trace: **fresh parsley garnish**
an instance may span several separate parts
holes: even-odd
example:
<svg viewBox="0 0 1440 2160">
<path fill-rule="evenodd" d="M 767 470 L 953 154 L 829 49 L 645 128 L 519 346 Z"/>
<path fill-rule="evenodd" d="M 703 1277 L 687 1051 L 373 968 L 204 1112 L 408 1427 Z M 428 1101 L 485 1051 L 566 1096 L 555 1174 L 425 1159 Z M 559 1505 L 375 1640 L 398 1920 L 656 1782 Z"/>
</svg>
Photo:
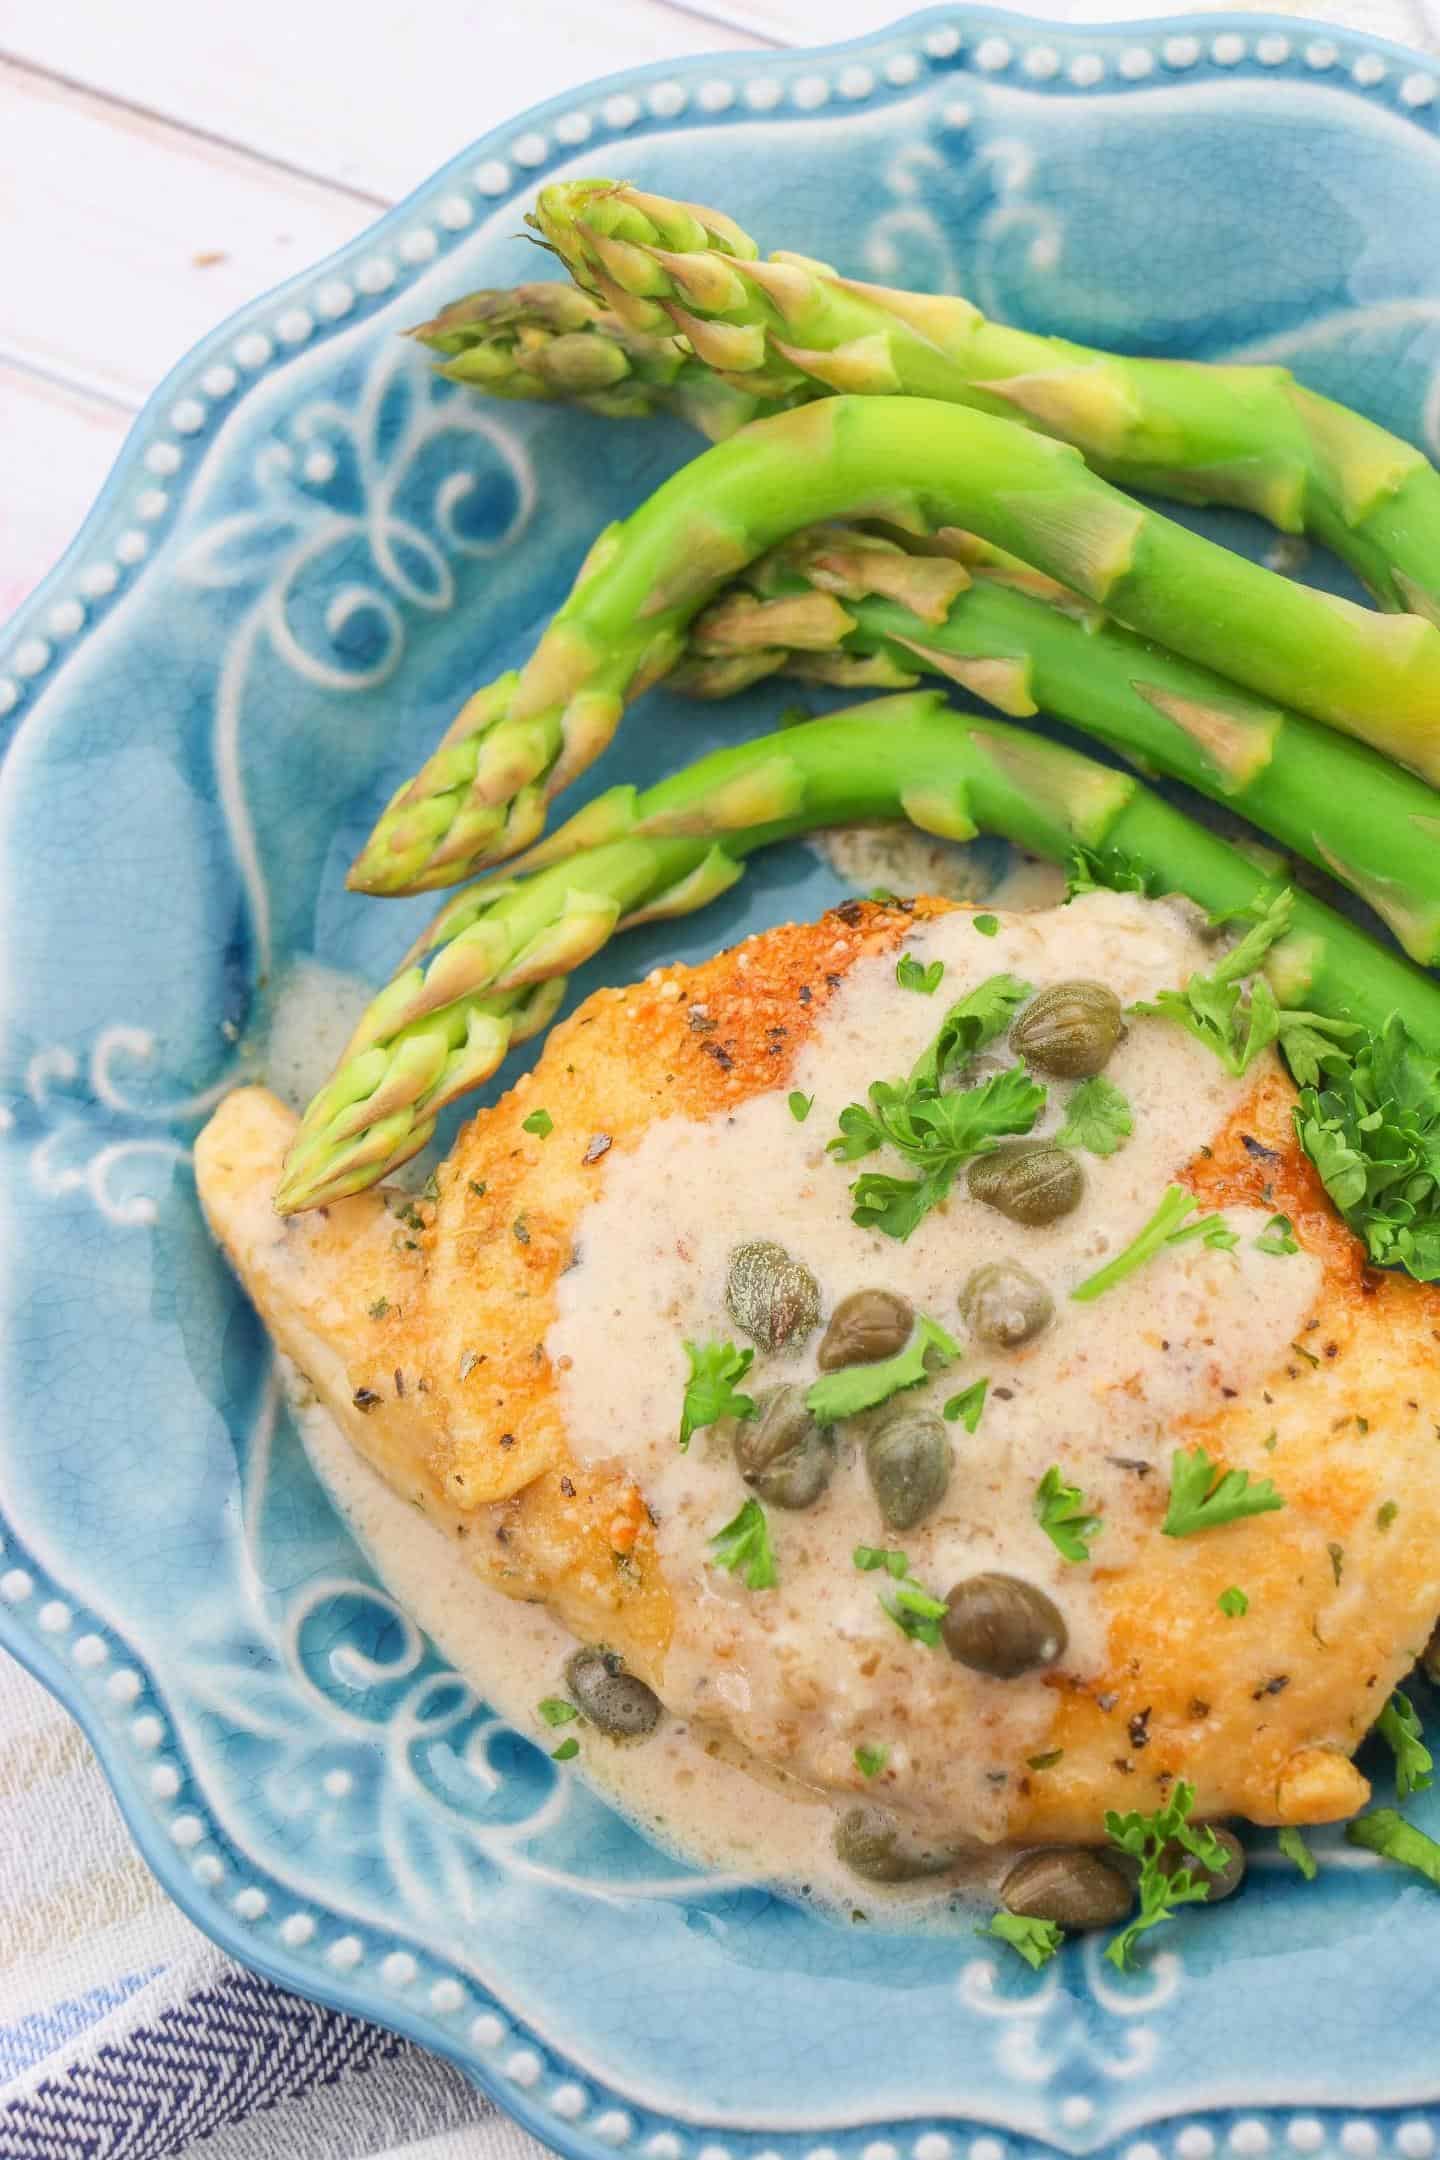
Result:
<svg viewBox="0 0 1440 2160">
<path fill-rule="evenodd" d="M 778 1572 L 764 1509 L 752 1496 L 746 1500 L 739 1511 L 710 1541 L 712 1564 L 727 1571 L 737 1573 L 751 1591 L 773 1588 L 778 1581 Z"/>
<path fill-rule="evenodd" d="M 1218 1608 L 1228 1618 L 1242 1617 L 1249 1611 L 1249 1599 L 1245 1592 L 1237 1586 L 1231 1586 L 1221 1593 L 1217 1601 Z"/>
<path fill-rule="evenodd" d="M 1288 1215 L 1281 1213 L 1273 1216 L 1267 1224 L 1263 1233 L 1254 1240 L 1255 1249 L 1263 1253 L 1275 1256 L 1285 1256 L 1297 1253 L 1300 1248 L 1293 1234 L 1293 1224 Z"/>
<path fill-rule="evenodd" d="M 1030 997 L 1032 986 L 1016 977 L 1002 972 L 985 979 L 948 1008 L 936 1035 L 912 1068 L 909 1082 L 937 1093 L 945 1076 L 959 1073 L 981 1049 L 1006 1032 L 1017 1009 Z"/>
<path fill-rule="evenodd" d="M 948 1400 L 943 1407 L 943 1415 L 947 1421 L 961 1420 L 968 1434 L 975 1434 L 981 1419 L 989 1386 L 988 1377 L 979 1380 Z"/>
<path fill-rule="evenodd" d="M 1103 1158 L 1114 1155 L 1133 1131 L 1133 1119 L 1129 1102 L 1119 1087 L 1101 1073 L 1082 1081 L 1072 1095 L 1066 1108 L 1064 1122 L 1055 1136 L 1055 1145 L 1083 1149 Z"/>
<path fill-rule="evenodd" d="M 978 1050 L 1004 1032 L 1014 1013 L 1030 994 L 1030 986 L 1011 975 L 999 974 L 983 981 L 948 1009 L 937 1033 L 904 1080 L 871 1083 L 868 1105 L 852 1102 L 839 1114 L 839 1131 L 827 1146 L 840 1162 L 857 1161 L 888 1144 L 920 1175 L 912 1180 L 867 1171 L 852 1184 L 853 1221 L 903 1241 L 947 1194 L 960 1168 L 975 1155 L 989 1150 L 1002 1135 L 1030 1132 L 1044 1104 L 1045 1092 L 1017 1065 L 966 1091 L 944 1092 L 944 1081 L 959 1074 Z"/>
<path fill-rule="evenodd" d="M 789 1094 L 788 1105 L 792 1118 L 798 1123 L 803 1123 L 809 1116 L 814 1100 L 813 1095 L 807 1095 L 797 1089 Z"/>
<path fill-rule="evenodd" d="M 565 1698 L 549 1697 L 541 1700 L 538 1705 L 539 1715 L 547 1726 L 554 1728 L 572 1722 L 580 1716 L 578 1708 Z"/>
<path fill-rule="evenodd" d="M 960 1354 L 960 1345 L 935 1320 L 918 1313 L 906 1347 L 888 1359 L 846 1367 L 821 1375 L 808 1390 L 805 1404 L 819 1425 L 831 1425 L 871 1407 L 928 1378 L 927 1355 L 933 1355 L 943 1367 Z"/>
<path fill-rule="evenodd" d="M 1140 1862 L 1138 1914 L 1108 1946 L 1105 1955 L 1120 1971 L 1130 1969 L 1138 1936 L 1171 1917 L 1176 1906 L 1207 1900 L 1212 1886 L 1208 1874 L 1222 1872 L 1231 1856 L 1207 1826 L 1192 1824 L 1188 1818 L 1195 1797 L 1193 1785 L 1178 1780 L 1168 1801 L 1152 1814 L 1106 1812 L 1105 1827 L 1113 1845 Z M 1189 1864 L 1193 1859 L 1206 1873 L 1197 1873 Z M 1166 1864 L 1175 1860 L 1175 1847 L 1179 1848 L 1178 1864 Z"/>
<path fill-rule="evenodd" d="M 869 1090 L 871 1109 L 852 1103 L 840 1115 L 840 1138 L 830 1146 L 844 1160 L 854 1160 L 887 1143 L 920 1174 L 911 1180 L 877 1172 L 865 1172 L 851 1185 L 852 1219 L 861 1227 L 874 1228 L 903 1242 L 926 1215 L 946 1197 L 960 1169 L 974 1156 L 991 1151 L 999 1136 L 1029 1133 L 1045 1102 L 1045 1088 L 1036 1085 L 1022 1066 L 1003 1070 L 975 1088 L 942 1094 L 917 1083 L 874 1083 Z"/>
<path fill-rule="evenodd" d="M 1331 1046 L 1325 1071 L 1306 1075 L 1295 1071 L 1303 1087 L 1294 1113 L 1297 1136 L 1332 1200 L 1377 1266 L 1400 1266 L 1422 1281 L 1440 1280 L 1440 1061 L 1418 1048 L 1398 1016 L 1393 1014 L 1379 1035 L 1365 1039 L 1353 1055 Z"/>
<path fill-rule="evenodd" d="M 1346 1824 L 1347 1841 L 1415 1870 L 1440 1887 L 1440 1845 L 1410 1824 L 1393 1809 L 1379 1809 Z"/>
<path fill-rule="evenodd" d="M 1281 1853 L 1295 1865 L 1307 1882 L 1314 1880 L 1318 1872 L 1317 1863 L 1299 1828 L 1286 1826 L 1279 1831 L 1278 1846 Z"/>
<path fill-rule="evenodd" d="M 990 913 L 981 913 L 972 917 L 972 928 L 978 933 L 986 937 L 992 938 L 997 935 L 1000 925 L 997 917 Z"/>
<path fill-rule="evenodd" d="M 1154 1214 L 1122 1252 L 1070 1292 L 1073 1301 L 1089 1302 L 1106 1293 L 1170 1244 L 1182 1243 L 1199 1236 L 1208 1245 L 1231 1250 L 1238 1241 L 1237 1235 L 1229 1230 L 1221 1216 L 1209 1215 L 1186 1222 L 1197 1204 L 1192 1196 L 1182 1185 L 1169 1186 Z"/>
<path fill-rule="evenodd" d="M 1266 902 L 1257 902 L 1250 928 L 1209 975 L 1193 974 L 1181 991 L 1160 991 L 1153 1001 L 1138 1001 L 1135 1011 L 1172 1018 L 1210 1049 L 1232 1075 L 1241 1076 L 1258 1056 L 1277 1039 L 1280 1032 L 1280 1009 L 1268 982 L 1255 972 L 1267 952 L 1287 931 L 1294 904 L 1294 894 L 1287 886 Z M 1247 994 L 1243 986 L 1246 978 L 1255 977 Z"/>
<path fill-rule="evenodd" d="M 1072 853 L 1067 868 L 1066 901 L 1093 892 L 1107 890 L 1151 895 L 1151 881 L 1118 852 L 1077 847 Z"/>
<path fill-rule="evenodd" d="M 1425 1744 L 1422 1726 L 1410 1700 L 1403 1692 L 1396 1690 L 1378 1719 L 1376 1729 L 1395 1755 L 1396 1794 L 1402 1800 L 1433 1785 L 1434 1758 Z"/>
<path fill-rule="evenodd" d="M 1177 1538 L 1220 1527 L 1240 1519 L 1283 1508 L 1284 1499 L 1268 1478 L 1252 1484 L 1248 1471 L 1231 1469 L 1222 1471 L 1200 1445 L 1191 1450 L 1176 1450 L 1172 1457 L 1170 1499 L 1162 1530 L 1165 1535 Z"/>
<path fill-rule="evenodd" d="M 554 1130 L 554 1122 L 548 1111 L 543 1108 L 538 1108 L 522 1120 L 522 1129 L 543 1139 Z"/>
<path fill-rule="evenodd" d="M 683 1345 L 691 1366 L 684 1393 L 679 1438 L 680 1450 L 687 1451 L 694 1432 L 726 1416 L 747 1419 L 755 1415 L 754 1399 L 735 1390 L 735 1383 L 744 1377 L 754 1360 L 754 1349 L 737 1350 L 731 1342 L 697 1344 L 687 1340 Z"/>
<path fill-rule="evenodd" d="M 856 1766 L 867 1779 L 873 1778 L 883 1770 L 889 1760 L 890 1748 L 884 1745 L 860 1745 L 855 1748 L 853 1758 Z"/>
<path fill-rule="evenodd" d="M 556 1762 L 565 1762 L 573 1759 L 579 1754 L 579 1741 L 572 1736 L 562 1742 L 551 1754 L 551 1759 Z"/>
<path fill-rule="evenodd" d="M 945 963 L 938 959 L 925 966 L 911 954 L 903 954 L 896 966 L 896 979 L 900 987 L 928 996 L 933 994 L 945 974 Z"/>
<path fill-rule="evenodd" d="M 1103 1528 L 1102 1518 L 1089 1513 L 1080 1488 L 1065 1484 L 1058 1466 L 1051 1466 L 1040 1480 L 1034 1496 L 1034 1508 L 1037 1521 L 1063 1558 L 1071 1562 L 1088 1561 L 1090 1546 Z"/>
<path fill-rule="evenodd" d="M 1058 1952 L 1065 1940 L 1064 1932 L 1052 1921 L 997 1911 L 986 1926 L 975 1930 L 977 1936 L 994 1938 L 1010 1946 L 1034 1969 L 1039 1970 Z"/>
<path fill-rule="evenodd" d="M 906 1636 L 930 1648 L 938 1648 L 941 1640 L 940 1625 L 948 1609 L 945 1601 L 933 1597 L 909 1575 L 908 1559 L 904 1552 L 861 1545 L 854 1548 L 853 1563 L 862 1572 L 885 1571 L 893 1586 L 879 1590 L 879 1602 L 887 1614 Z"/>
</svg>

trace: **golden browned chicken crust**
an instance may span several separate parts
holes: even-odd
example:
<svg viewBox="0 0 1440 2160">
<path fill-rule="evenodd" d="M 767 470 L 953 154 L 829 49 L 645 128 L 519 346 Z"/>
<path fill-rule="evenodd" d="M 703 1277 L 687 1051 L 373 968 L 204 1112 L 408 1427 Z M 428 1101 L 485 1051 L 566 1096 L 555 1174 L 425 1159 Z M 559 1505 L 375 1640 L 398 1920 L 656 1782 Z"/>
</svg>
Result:
<svg viewBox="0 0 1440 2160">
<path fill-rule="evenodd" d="M 705 1117 L 786 1081 L 831 994 L 861 955 L 894 947 L 917 918 L 946 906 L 922 900 L 912 910 L 853 902 L 815 924 L 774 929 L 696 969 L 670 968 L 631 988 L 602 991 L 551 1035 L 533 1075 L 466 1127 L 439 1175 L 435 1201 L 369 1193 L 302 1218 L 278 1218 L 271 1201 L 295 1119 L 265 1090 L 243 1089 L 223 1103 L 196 1148 L 198 1184 L 210 1222 L 271 1330 L 364 1456 L 450 1535 L 467 1538 L 479 1570 L 513 1596 L 544 1600 L 580 1638 L 611 1642 L 661 1691 L 673 1616 L 642 1495 L 619 1468 L 582 1469 L 571 1458 L 545 1342 L 580 1218 L 613 1156 L 633 1148 L 658 1116 Z M 1050 1768 L 1013 1779 L 1007 1836 L 1031 1842 L 1099 1837 L 1105 1808 L 1154 1807 L 1178 1776 L 1196 1783 L 1199 1813 L 1283 1824 L 1335 1820 L 1364 1804 L 1369 1788 L 1348 1758 L 1423 1647 L 1440 1602 L 1440 1292 L 1368 1270 L 1292 1137 L 1289 1084 L 1271 1072 L 1190 1165 L 1185 1179 L 1206 1206 L 1247 1203 L 1286 1212 L 1324 1272 L 1310 1320 L 1258 1396 L 1177 1429 L 1173 1441 L 1278 1483 L 1287 1506 L 1208 1538 L 1164 1538 L 1165 1479 L 1146 1481 L 1156 1531 L 1131 1567 L 1095 1571 L 1110 1613 L 1108 1669 L 1082 1684 L 1056 1679 Z M 1263 1629 L 1217 1623 L 1216 1599 L 1237 1581 L 1267 1616 Z M 521 1126 L 539 1101 L 554 1121 L 543 1142 Z"/>
</svg>

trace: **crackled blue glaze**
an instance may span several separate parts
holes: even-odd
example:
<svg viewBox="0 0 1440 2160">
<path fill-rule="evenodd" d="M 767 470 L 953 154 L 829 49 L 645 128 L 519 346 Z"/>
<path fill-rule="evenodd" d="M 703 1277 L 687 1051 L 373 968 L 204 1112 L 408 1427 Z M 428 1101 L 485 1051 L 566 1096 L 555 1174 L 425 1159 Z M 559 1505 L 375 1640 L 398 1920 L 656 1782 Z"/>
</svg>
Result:
<svg viewBox="0 0 1440 2160">
<path fill-rule="evenodd" d="M 535 274 L 518 215 L 539 179 L 597 169 L 726 205 L 762 236 L 891 281 L 967 290 L 996 315 L 1137 350 L 1275 358 L 1434 450 L 1440 433 L 1440 164 L 1435 81 L 1414 55 L 1291 20 L 1203 20 L 1073 33 L 960 7 L 832 52 L 721 57 L 617 79 L 528 115 L 460 159 L 350 249 L 216 332 L 155 396 L 71 553 L 0 640 L 0 710 L 11 733 L 0 782 L 6 969 L 0 1123 L 7 1356 L 0 1371 L 0 1637 L 61 1694 L 94 1738 L 145 1855 L 190 1914 L 238 1955 L 300 1989 L 379 2018 L 456 2057 L 547 2140 L 576 2155 L 636 2147 L 652 2160 L 756 2156 L 994 2160 L 1044 2147 L 1149 2160 L 1330 2150 L 1428 2160 L 1439 2128 L 1440 2063 L 1430 2033 L 1440 1960 L 1435 1894 L 1322 1833 L 1313 1889 L 1257 1837 L 1251 1887 L 1223 1916 L 1183 1916 L 1125 1979 L 1077 1944 L 1041 1976 L 974 1939 L 839 1929 L 751 1887 L 704 1878 L 656 1851 L 477 1702 L 391 1604 L 321 1494 L 282 1410 L 261 1334 L 200 1226 L 187 1157 L 203 1114 L 239 1071 L 270 985 L 297 956 L 383 973 L 427 909 L 347 897 L 341 873 L 380 802 L 473 686 L 524 654 L 594 535 L 696 447 L 680 429 L 478 402 L 439 383 L 396 331 L 468 288 Z M 806 853 L 773 854 L 701 920 L 637 933 L 578 982 L 706 953 L 744 928 L 821 907 L 837 887 Z M 662 768 L 771 717 L 791 693 L 765 690 L 717 711 L 652 694 L 575 796 Z M 1209 527 L 1260 552 L 1271 542 L 1236 517 Z"/>
</svg>

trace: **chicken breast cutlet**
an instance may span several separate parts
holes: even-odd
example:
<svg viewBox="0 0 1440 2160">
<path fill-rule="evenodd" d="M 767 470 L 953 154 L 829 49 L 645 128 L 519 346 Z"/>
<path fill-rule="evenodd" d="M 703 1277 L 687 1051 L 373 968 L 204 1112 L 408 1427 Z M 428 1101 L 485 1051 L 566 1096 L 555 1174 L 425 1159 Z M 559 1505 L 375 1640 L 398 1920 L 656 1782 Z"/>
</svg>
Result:
<svg viewBox="0 0 1440 2160">
<path fill-rule="evenodd" d="M 1348 1816 L 1369 1794 L 1350 1757 L 1425 1644 L 1440 1603 L 1440 1492 L 1434 1475 L 1440 1295 L 1368 1269 L 1293 1138 L 1291 1085 L 1268 1054 L 1238 1081 L 1180 1027 L 1130 1010 L 1212 959 L 1179 913 L 1132 896 L 1098 893 L 1034 915 L 851 903 L 813 925 L 776 928 L 705 964 L 598 994 L 551 1034 L 532 1074 L 463 1130 L 428 1199 L 378 1191 L 284 1220 L 272 1200 L 295 1119 L 271 1093 L 247 1088 L 222 1103 L 195 1151 L 206 1215 L 269 1328 L 360 1453 L 504 1592 L 546 1603 L 578 1640 L 616 1650 L 676 1713 L 709 1725 L 845 1805 L 876 1799 L 941 1844 L 1100 1840 L 1105 1809 L 1155 1808 L 1182 1777 L 1196 1786 L 1196 1814 L 1295 1825 Z M 858 1150 L 871 1082 L 903 1079 L 963 1001 L 1020 1015 L 1050 1158 L 917 1197 L 891 1147 Z M 1023 1025 L 1035 993 L 1078 982 L 1128 1015 L 1099 1082 Z M 973 1091 L 1018 1062 L 1002 1028 L 966 1062 L 963 1020 L 953 1083 Z M 1132 1245 L 1174 1184 L 1194 1197 L 1182 1236 Z M 846 1374 L 844 1415 L 815 1419 L 805 1400 L 821 1374 Z M 855 1220 L 857 1179 L 877 1174 L 867 1198 L 903 1236 Z M 1207 1499 L 1222 1468 L 1249 1475 L 1240 1507 Z M 848 1127 L 856 1159 L 826 1150 Z"/>
</svg>

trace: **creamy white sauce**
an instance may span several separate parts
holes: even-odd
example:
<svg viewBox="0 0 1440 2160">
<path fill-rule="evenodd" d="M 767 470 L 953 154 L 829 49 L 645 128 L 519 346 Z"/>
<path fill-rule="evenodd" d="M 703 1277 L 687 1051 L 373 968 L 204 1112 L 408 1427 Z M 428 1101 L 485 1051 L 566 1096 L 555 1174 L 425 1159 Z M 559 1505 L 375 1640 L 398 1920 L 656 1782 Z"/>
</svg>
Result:
<svg viewBox="0 0 1440 2160">
<path fill-rule="evenodd" d="M 543 1608 L 510 1599 L 478 1577 L 460 1547 L 400 1497 L 359 1455 L 292 1371 L 286 1373 L 310 1464 L 396 1599 L 491 1708 L 550 1753 L 565 1737 L 579 1736 L 581 1752 L 564 1774 L 582 1776 L 667 1849 L 708 1871 L 785 1886 L 846 1921 L 856 1912 L 902 1911 L 910 1924 L 942 1920 L 956 1889 L 994 1891 L 1007 1863 L 982 1854 L 968 1871 L 952 1873 L 939 1891 L 931 1881 L 887 1892 L 859 1882 L 837 1862 L 832 1844 L 837 1812 L 828 1798 L 756 1762 L 724 1737 L 671 1716 L 643 1743 L 617 1746 L 579 1724 L 551 1730 L 537 1713 L 540 1700 L 564 1693 L 564 1667 L 575 1641 Z"/>
<path fill-rule="evenodd" d="M 841 1166 L 824 1153 L 841 1107 L 912 1065 L 955 997 L 1002 970 L 1034 984 L 1091 975 L 1129 1002 L 1178 983 L 1209 958 L 1177 915 L 1126 896 L 1099 893 L 1043 915 L 1007 917 L 988 939 L 962 914 L 916 927 L 907 949 L 946 968 L 933 998 L 899 988 L 893 955 L 854 966 L 782 1088 L 708 1120 L 666 1120 L 605 1164 L 602 1189 L 577 1224 L 578 1264 L 562 1278 L 547 1347 L 560 1375 L 570 1442 L 582 1461 L 621 1457 L 651 1503 L 677 1622 L 662 1689 L 670 1714 L 647 1744 L 620 1748 L 583 1729 L 578 1771 L 662 1840 L 710 1867 L 802 1886 L 836 1909 L 942 1911 L 955 1882 L 994 1890 L 1011 1857 L 983 1843 L 1004 1833 L 1005 1783 L 1022 1759 L 1045 1748 L 1055 1696 L 1042 1677 L 992 1681 L 903 1638 L 878 1605 L 876 1577 L 853 1569 L 855 1544 L 902 1546 L 916 1578 L 941 1595 L 959 1578 L 996 1568 L 1039 1584 L 1062 1610 L 1070 1639 L 1059 1670 L 1081 1679 L 1103 1660 L 1105 1620 L 1095 1569 L 1122 1566 L 1134 1550 L 1139 1472 L 1112 1459 L 1152 1465 L 1147 1484 L 1166 1478 L 1177 1417 L 1209 1412 L 1258 1381 L 1302 1326 L 1319 1286 L 1319 1264 L 1303 1253 L 1279 1262 L 1253 1250 L 1264 1214 L 1226 1211 L 1241 1242 L 1232 1255 L 1191 1243 L 1168 1249 L 1094 1304 L 1072 1304 L 1069 1291 L 1130 1241 L 1202 1140 L 1223 1125 L 1246 1088 L 1173 1024 L 1136 1017 L 1106 1070 L 1133 1105 L 1135 1132 L 1114 1158 L 1083 1157 L 1087 1192 L 1074 1214 L 1043 1230 L 1014 1226 L 957 1187 L 904 1245 L 853 1225 L 848 1187 L 860 1166 L 904 1171 L 893 1159 Z M 683 1457 L 675 1433 L 686 1374 L 683 1340 L 740 1339 L 723 1301 L 730 1253 L 757 1236 L 777 1240 L 817 1276 L 823 1318 L 851 1289 L 895 1288 L 965 1343 L 957 1292 L 977 1263 L 1018 1258 L 1051 1288 L 1057 1318 L 1033 1344 L 1006 1355 L 975 1345 L 903 1404 L 933 1410 L 981 1376 L 991 1384 L 978 1432 L 950 1423 L 955 1465 L 945 1500 L 927 1523 L 899 1537 L 884 1530 L 852 1433 L 827 1495 L 804 1515 L 768 1510 L 782 1580 L 758 1594 L 710 1564 L 710 1539 L 748 1496 L 719 1431 L 701 1432 Z M 572 1640 L 543 1610 L 511 1601 L 478 1579 L 458 1549 L 381 1482 L 313 1406 L 303 1420 L 310 1459 L 398 1599 L 501 1715 L 552 1748 L 536 1704 L 559 1691 Z M 971 1862 L 945 1886 L 884 1893 L 854 1882 L 832 1856 L 834 1822 L 861 1798 L 982 1841 Z M 1092 1565 L 1066 1563 L 1034 1520 L 1034 1487 L 1053 1462 L 1104 1518 Z M 745 1387 L 813 1379 L 819 1329 L 790 1356 L 757 1357 Z M 1073 1084 L 1053 1081 L 1039 1134 L 1058 1128 Z M 890 1750 L 883 1774 L 867 1782 L 853 1760 L 857 1745 Z M 1002 1043 L 977 1061 L 976 1079 L 1010 1061 Z M 787 1107 L 792 1088 L 815 1097 L 803 1126 Z"/>
<path fill-rule="evenodd" d="M 916 927 L 906 950 L 946 971 L 933 997 L 899 987 L 894 956 L 868 958 L 852 968 L 782 1088 L 705 1121 L 666 1119 L 606 1166 L 603 1191 L 582 1216 L 547 1344 L 559 1377 L 570 1445 L 584 1463 L 621 1457 L 658 1519 L 658 1548 L 677 1614 L 662 1692 L 679 1716 L 719 1721 L 759 1754 L 825 1789 L 882 1794 L 932 1830 L 992 1840 L 1004 1835 L 1008 1783 L 1046 1743 L 1058 1696 L 1044 1674 L 996 1681 L 907 1641 L 878 1603 L 878 1578 L 852 1566 L 857 1543 L 903 1548 L 913 1577 L 939 1597 L 965 1577 L 996 1570 L 1038 1584 L 1062 1611 L 1070 1641 L 1057 1671 L 1082 1680 L 1103 1664 L 1105 1619 L 1094 1567 L 1066 1562 L 1035 1520 L 1034 1489 L 1053 1463 L 1104 1516 L 1095 1566 L 1122 1567 L 1134 1552 L 1140 1473 L 1114 1458 L 1167 1475 L 1176 1419 L 1215 1411 L 1270 1370 L 1304 1321 L 1319 1279 L 1308 1255 L 1279 1264 L 1253 1248 L 1264 1214 L 1230 1211 L 1241 1244 L 1230 1254 L 1193 1241 L 1167 1250 L 1094 1303 L 1073 1304 L 1069 1292 L 1133 1239 L 1202 1138 L 1221 1127 L 1247 1088 L 1173 1022 L 1136 1017 L 1106 1070 L 1134 1107 L 1134 1135 L 1111 1159 L 1084 1156 L 1086 1192 L 1075 1212 L 1042 1230 L 1015 1225 L 968 1196 L 963 1178 L 904 1244 L 852 1224 L 849 1186 L 858 1170 L 825 1154 L 840 1112 L 876 1079 L 903 1075 L 933 1036 L 948 1002 L 1002 971 L 1034 984 L 1094 976 L 1129 1003 L 1184 980 L 1205 954 L 1175 914 L 1124 895 L 1100 893 L 1043 914 L 1009 916 L 989 938 L 962 912 Z M 804 1514 L 768 1510 L 780 1584 L 757 1594 L 711 1563 L 710 1541 L 748 1494 L 719 1428 L 680 1454 L 675 1428 L 688 1370 L 683 1344 L 735 1337 L 724 1299 L 731 1254 L 756 1238 L 775 1240 L 817 1277 L 823 1316 L 851 1291 L 890 1288 L 963 1339 L 957 1295 L 977 1264 L 1011 1257 L 1036 1274 L 1055 1298 L 1055 1320 L 1032 1344 L 1004 1354 L 976 1343 L 934 1380 L 873 1415 L 933 1409 L 981 1376 L 991 1384 L 978 1432 L 950 1423 L 954 1463 L 946 1499 L 919 1528 L 887 1533 L 864 1472 L 857 1429 L 842 1428 L 842 1461 L 825 1496 Z M 815 1378 L 820 1330 L 788 1354 L 756 1357 L 745 1390 Z M 1058 1128 L 1073 1084 L 1055 1081 L 1037 1135 Z M 857 1747 L 889 1749 L 885 1771 L 869 1785 L 854 1764 Z M 1002 1042 L 976 1064 L 976 1077 L 1013 1061 Z M 792 1088 L 815 1098 L 803 1126 L 787 1106 Z M 864 1167 L 904 1171 L 882 1154 Z"/>
</svg>

